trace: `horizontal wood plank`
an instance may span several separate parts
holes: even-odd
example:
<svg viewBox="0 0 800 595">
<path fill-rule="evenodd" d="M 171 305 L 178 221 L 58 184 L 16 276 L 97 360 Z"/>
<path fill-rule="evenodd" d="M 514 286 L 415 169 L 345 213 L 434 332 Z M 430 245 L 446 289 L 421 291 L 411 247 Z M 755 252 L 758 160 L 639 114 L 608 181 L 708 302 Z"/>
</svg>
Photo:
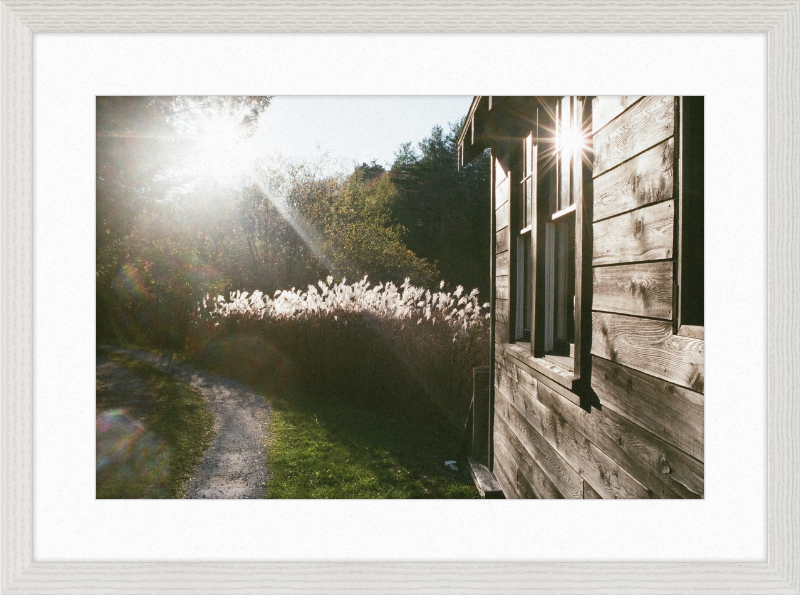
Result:
<svg viewBox="0 0 800 595">
<path fill-rule="evenodd" d="M 471 457 L 468 457 L 468 462 L 472 479 L 482 498 L 489 499 L 503 499 L 502 490 L 494 474 L 484 465 L 475 460 Z M 488 425 L 486 431 L 488 436 Z"/>
<path fill-rule="evenodd" d="M 504 180 L 508 177 L 508 172 L 507 168 L 503 166 L 503 164 L 500 159 L 495 158 L 494 161 L 495 165 L 494 180 L 495 187 L 501 185 Z"/>
<path fill-rule="evenodd" d="M 498 253 L 505 251 L 509 249 L 509 231 L 508 226 L 496 232 L 495 237 L 496 237 L 495 252 Z"/>
<path fill-rule="evenodd" d="M 543 499 L 563 499 L 564 497 L 555 485 L 528 452 L 502 417 L 497 420 L 495 437 L 496 441 L 495 455 L 497 460 L 498 455 L 502 460 L 501 464 L 506 468 L 512 468 L 516 470 L 517 490 L 521 497 Z"/>
<path fill-rule="evenodd" d="M 593 312 L 592 321 L 592 354 L 649 374 L 701 393 L 704 388 L 704 341 L 688 337 L 673 335 L 671 321 L 652 320 L 599 312 Z"/>
<path fill-rule="evenodd" d="M 496 350 L 496 358 L 503 357 L 512 357 L 520 367 L 526 370 L 531 374 L 536 373 L 545 377 L 541 380 L 558 386 L 557 390 L 567 399 L 576 404 L 580 404 L 580 397 L 571 391 L 573 375 L 562 367 L 542 358 L 536 358 L 531 354 L 530 349 L 527 345 L 513 344 L 507 344 Z"/>
<path fill-rule="evenodd" d="M 597 96 L 593 99 L 592 112 L 592 133 L 594 134 L 628 107 L 642 97 L 640 96 L 608 96 Z"/>
<path fill-rule="evenodd" d="M 618 265 L 593 268 L 593 309 L 598 310 L 672 320 L 673 308 L 673 292 L 674 286 L 672 261 Z"/>
<path fill-rule="evenodd" d="M 593 224 L 593 253 L 592 262 L 593 266 L 623 263 L 669 259 L 673 257 L 674 239 L 674 225 L 675 207 L 674 200 L 669 200 L 598 222 Z"/>
<path fill-rule="evenodd" d="M 500 230 L 508 226 L 509 222 L 509 206 L 507 202 L 498 208 L 495 213 L 495 229 L 499 231 Z"/>
<path fill-rule="evenodd" d="M 704 326 L 682 325 L 681 326 L 678 331 L 677 335 L 684 336 L 704 340 Z"/>
<path fill-rule="evenodd" d="M 593 489 L 589 483 L 584 480 L 584 499 L 601 499 L 602 497 Z"/>
<path fill-rule="evenodd" d="M 703 464 L 683 451 L 664 441 L 630 420 L 605 407 L 593 408 L 589 411 L 572 405 L 546 385 L 540 382 L 538 386 L 537 399 L 562 419 L 564 423 L 575 428 L 628 472 L 643 485 L 649 488 L 660 498 L 697 498 L 703 496 Z"/>
<path fill-rule="evenodd" d="M 594 408 L 589 412 L 567 400 L 555 388 L 564 389 L 535 371 L 530 379 L 524 374 L 531 370 L 517 366 L 518 362 L 506 355 L 505 361 L 496 355 L 495 386 L 525 411 L 524 399 L 535 398 L 566 423 L 575 428 L 622 466 L 641 483 L 652 490 L 662 498 L 695 498 L 703 494 L 703 463 L 687 453 L 646 430 L 640 425 L 606 407 Z M 541 410 L 530 407 L 529 421 L 536 427 L 541 427 L 545 436 L 549 436 L 547 427 L 552 424 L 544 417 L 537 423 L 535 415 Z M 515 380 L 510 383 L 503 377 L 505 370 Z M 508 345 L 497 345 L 497 353 Z"/>
<path fill-rule="evenodd" d="M 573 468 L 605 498 L 617 499 L 646 498 L 655 497 L 655 493 L 645 487 L 633 478 L 630 474 L 603 452 L 596 447 L 577 429 L 568 424 L 560 417 L 538 400 L 538 393 L 530 394 L 527 389 L 510 378 L 507 371 L 496 370 L 496 379 L 499 384 L 499 390 L 496 389 L 496 407 L 499 399 L 507 399 L 511 404 L 530 424 L 564 459 Z M 513 392 L 514 396 L 508 395 Z"/>
<path fill-rule="evenodd" d="M 510 182 L 508 177 L 504 176 L 498 183 L 495 188 L 494 196 L 495 200 L 494 205 L 496 210 L 500 208 L 503 205 L 507 205 L 510 197 Z"/>
<path fill-rule="evenodd" d="M 495 262 L 495 275 L 498 276 L 509 275 L 509 252 L 507 251 L 496 253 Z"/>
<path fill-rule="evenodd" d="M 593 136 L 594 162 L 594 176 L 597 176 L 673 135 L 675 113 L 673 96 L 655 96 L 643 98 Z"/>
<path fill-rule="evenodd" d="M 530 423 L 519 412 L 508 399 L 495 398 L 495 412 L 510 428 L 514 435 L 522 445 L 529 456 L 536 462 L 565 498 L 582 499 L 583 495 L 582 479 L 577 471 L 569 465 L 566 461 Z"/>
<path fill-rule="evenodd" d="M 672 198 L 674 189 L 674 138 L 672 137 L 617 167 L 601 175 L 594 180 L 593 220 L 602 219 L 649 204 Z"/>
<path fill-rule="evenodd" d="M 509 340 L 509 326 L 507 322 L 502 322 L 498 320 L 495 320 L 495 343 L 500 344 L 506 344 Z"/>
<path fill-rule="evenodd" d="M 592 387 L 603 406 L 612 408 L 619 414 L 632 420 L 665 441 L 681 449 L 700 461 L 704 461 L 704 395 L 598 357 L 592 357 Z"/>
<path fill-rule="evenodd" d="M 505 276 L 497 276 L 495 279 L 495 296 L 497 299 L 508 300 L 509 298 L 509 278 L 506 274 Z"/>
<path fill-rule="evenodd" d="M 526 499 L 542 499 L 536 492 L 532 484 L 519 467 L 516 476 L 516 486 L 521 498 Z M 534 461 L 530 461 L 531 465 L 535 465 Z M 553 498 L 559 498 L 559 496 L 553 496 Z M 542 476 L 546 478 L 542 472 Z"/>
<path fill-rule="evenodd" d="M 510 472 L 509 467 L 510 462 L 508 457 L 501 456 L 494 459 L 493 471 L 504 493 L 506 499 L 518 499 L 522 498 L 517 489 L 516 474 L 516 470 Z M 500 422 L 495 421 L 495 427 Z M 495 428 L 495 432 L 499 431 Z"/>
<path fill-rule="evenodd" d="M 510 304 L 509 300 L 499 298 L 495 298 L 495 310 L 494 314 L 497 321 L 502 322 L 507 324 L 509 322 L 509 318 Z"/>
</svg>

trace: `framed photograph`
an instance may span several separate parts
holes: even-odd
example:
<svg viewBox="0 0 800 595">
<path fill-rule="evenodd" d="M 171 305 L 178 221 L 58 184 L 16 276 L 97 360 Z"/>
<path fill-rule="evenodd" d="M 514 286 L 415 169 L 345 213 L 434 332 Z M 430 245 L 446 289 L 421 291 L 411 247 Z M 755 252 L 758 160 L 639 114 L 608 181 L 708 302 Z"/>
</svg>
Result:
<svg viewBox="0 0 800 595">
<path fill-rule="evenodd" d="M 47 3 L 0 0 L 2 183 L 2 592 L 498 592 L 800 592 L 797 365 L 800 150 L 800 2 L 594 5 L 590 2 L 371 6 L 237 3 Z M 435 333 L 424 290 L 404 307 L 417 334 L 383 354 L 361 329 L 363 314 L 344 313 L 332 296 L 346 293 L 368 305 L 378 290 L 343 279 L 376 272 L 393 283 L 380 285 L 382 308 L 396 292 L 401 268 L 414 277 L 405 293 L 439 284 L 435 275 L 468 278 L 488 300 L 445 285 L 433 299 L 454 305 L 440 321 L 488 331 L 487 349 L 464 359 L 470 386 L 440 385 L 435 366 L 403 368 Z M 165 347 L 177 342 L 192 362 L 264 391 L 295 385 L 356 398 L 355 385 L 390 396 L 429 392 L 431 407 L 464 409 L 458 457 L 447 456 L 432 413 L 376 413 L 319 399 L 298 412 L 175 363 L 103 345 Z M 328 162 L 262 162 L 243 171 L 242 137 L 286 150 L 306 128 L 351 163 L 331 174 Z M 325 465 L 295 471 L 294 462 L 263 466 L 263 430 L 276 414 L 288 439 L 326 445 Z M 436 182 L 451 174 L 418 167 L 438 139 L 475 188 L 451 198 Z M 347 458 L 329 438 L 331 427 L 350 416 L 347 444 L 382 435 L 387 449 Z M 332 310 L 309 327 L 283 327 L 268 313 L 310 307 Z M 393 492 L 368 482 L 349 492 L 324 478 L 380 469 Z M 415 210 L 430 213 L 425 202 L 460 213 L 414 235 Z M 433 112 L 443 106 L 419 138 L 403 138 L 414 116 Z M 430 247 L 433 236 L 466 245 L 454 260 Z M 250 324 L 253 310 L 271 330 L 225 335 Z M 133 227 L 125 217 L 130 187 L 141 200 Z M 562 499 L 641 499 L 637 502 L 562 503 Z M 298 373 L 301 359 L 338 364 Z M 219 441 L 221 423 L 247 440 Z M 234 195 L 220 189 L 232 174 L 243 180 Z M 465 351 L 451 335 L 436 351 Z M 493 232 L 469 247 L 472 226 Z M 273 473 L 281 490 L 261 504 Z M 415 432 L 428 435 L 424 449 L 410 447 Z M 309 207 L 290 203 L 290 197 L 314 195 Z M 321 335 L 349 346 L 327 351 Z M 202 250 L 213 271 L 188 257 Z M 314 278 L 318 288 L 285 290 Z M 226 209 L 242 218 L 226 228 Z M 381 336 L 397 331 L 388 315 Z M 360 367 L 384 371 L 357 379 Z M 176 323 L 198 306 L 189 326 Z M 252 280 L 270 279 L 262 295 Z M 283 253 L 271 241 L 284 233 Z M 158 387 L 158 405 L 144 395 Z"/>
</svg>

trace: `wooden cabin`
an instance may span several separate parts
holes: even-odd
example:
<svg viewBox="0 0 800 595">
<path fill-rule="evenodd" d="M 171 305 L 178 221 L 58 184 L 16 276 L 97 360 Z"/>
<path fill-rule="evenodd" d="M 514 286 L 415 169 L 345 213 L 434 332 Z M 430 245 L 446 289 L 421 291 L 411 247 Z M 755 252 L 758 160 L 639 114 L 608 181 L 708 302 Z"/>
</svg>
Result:
<svg viewBox="0 0 800 595">
<path fill-rule="evenodd" d="M 488 152 L 491 160 L 492 242 L 492 358 L 488 418 L 475 415 L 489 426 L 485 462 L 507 498 L 703 498 L 704 478 L 703 167 L 703 97 L 662 96 L 478 97 L 474 98 L 458 145 L 460 166 Z"/>
</svg>

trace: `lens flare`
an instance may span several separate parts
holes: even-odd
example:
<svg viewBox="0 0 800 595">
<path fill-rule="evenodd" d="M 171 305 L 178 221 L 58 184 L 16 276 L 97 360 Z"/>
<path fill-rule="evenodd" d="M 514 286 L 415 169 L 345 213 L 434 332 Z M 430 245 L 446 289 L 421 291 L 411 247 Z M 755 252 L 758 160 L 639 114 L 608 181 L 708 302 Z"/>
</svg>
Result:
<svg viewBox="0 0 800 595">
<path fill-rule="evenodd" d="M 103 486 L 103 492 L 98 494 L 98 498 L 170 498 L 167 482 L 169 466 L 169 449 L 165 442 L 152 432 L 147 429 L 141 421 L 131 417 L 122 409 L 112 409 L 99 414 L 96 419 L 96 486 Z"/>
</svg>

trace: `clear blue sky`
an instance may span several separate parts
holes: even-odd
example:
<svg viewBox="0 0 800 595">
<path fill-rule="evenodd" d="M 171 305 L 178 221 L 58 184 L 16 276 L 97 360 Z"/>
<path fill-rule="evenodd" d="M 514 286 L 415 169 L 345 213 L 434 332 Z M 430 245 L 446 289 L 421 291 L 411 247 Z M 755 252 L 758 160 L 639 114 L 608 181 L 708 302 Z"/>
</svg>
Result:
<svg viewBox="0 0 800 595">
<path fill-rule="evenodd" d="M 393 161 L 395 152 L 401 143 L 410 141 L 415 145 L 430 133 L 432 127 L 438 124 L 446 129 L 448 122 L 454 122 L 466 114 L 472 101 L 472 96 L 276 96 L 261 117 L 254 141 L 256 152 L 260 158 L 280 154 L 291 157 L 312 158 L 325 151 L 348 166 L 354 161 L 361 163 L 377 159 L 378 163 L 385 166 Z"/>
</svg>

